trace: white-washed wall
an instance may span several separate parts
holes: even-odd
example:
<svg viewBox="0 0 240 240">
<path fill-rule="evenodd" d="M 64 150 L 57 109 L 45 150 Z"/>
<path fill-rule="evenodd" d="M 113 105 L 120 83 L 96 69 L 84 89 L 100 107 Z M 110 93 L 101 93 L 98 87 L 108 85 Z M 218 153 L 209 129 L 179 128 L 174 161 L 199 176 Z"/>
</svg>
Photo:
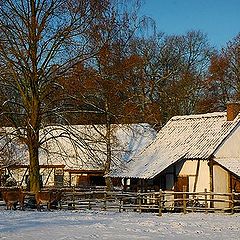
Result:
<svg viewBox="0 0 240 240">
<path fill-rule="evenodd" d="M 41 169 L 40 172 L 41 178 L 42 176 L 43 185 L 45 185 L 47 180 L 47 186 L 54 186 L 54 172 L 52 169 L 48 168 L 44 169 Z M 26 169 L 27 168 L 19 168 L 21 169 L 16 169 L 11 171 L 12 175 L 13 178 L 17 181 L 18 185 L 20 185 L 22 181 L 22 186 L 25 187 L 27 186 L 26 181 L 26 175 L 29 175 L 28 171 L 25 176 L 24 176 Z M 64 173 L 64 185 L 67 185 L 69 181 L 69 175 L 68 173 Z"/>
<path fill-rule="evenodd" d="M 216 158 L 240 158 L 240 127 L 238 127 L 233 133 L 229 135 L 227 139 L 225 140 L 223 144 L 220 145 L 220 146 L 214 154 Z"/>
<path fill-rule="evenodd" d="M 229 192 L 229 173 L 221 167 L 217 165 L 214 165 L 213 168 L 213 191 L 217 193 L 225 193 Z M 215 202 L 214 205 L 214 207 L 218 207 L 222 208 L 225 207 L 229 207 L 229 203 L 219 202 Z M 217 195 L 213 197 L 216 199 L 224 199 L 228 200 L 230 198 L 227 196 L 217 196 Z"/>
<path fill-rule="evenodd" d="M 198 182 L 196 190 L 198 192 L 203 192 L 206 187 L 207 191 L 210 191 L 210 173 L 209 169 L 208 162 L 207 160 L 201 160 L 200 163 L 200 167 L 199 171 Z"/>
<path fill-rule="evenodd" d="M 199 170 L 197 183 L 196 188 L 196 192 L 203 192 L 205 188 L 209 191 L 210 189 L 210 177 L 209 170 L 208 161 L 204 160 L 201 160 Z M 179 176 L 189 176 L 189 191 L 192 192 L 193 192 L 194 188 L 194 185 L 196 177 L 197 165 L 198 161 L 196 160 L 186 160 L 181 169 L 179 173 Z"/>
</svg>

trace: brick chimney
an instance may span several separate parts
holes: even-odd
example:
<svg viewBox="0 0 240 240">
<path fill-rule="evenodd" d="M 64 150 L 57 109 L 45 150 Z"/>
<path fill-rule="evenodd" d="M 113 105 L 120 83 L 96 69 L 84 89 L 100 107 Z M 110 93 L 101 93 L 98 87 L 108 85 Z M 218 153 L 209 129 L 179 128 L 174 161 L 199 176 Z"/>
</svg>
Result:
<svg viewBox="0 0 240 240">
<path fill-rule="evenodd" d="M 239 113 L 240 111 L 240 102 L 228 102 L 227 105 L 227 121 L 233 121 Z"/>
</svg>

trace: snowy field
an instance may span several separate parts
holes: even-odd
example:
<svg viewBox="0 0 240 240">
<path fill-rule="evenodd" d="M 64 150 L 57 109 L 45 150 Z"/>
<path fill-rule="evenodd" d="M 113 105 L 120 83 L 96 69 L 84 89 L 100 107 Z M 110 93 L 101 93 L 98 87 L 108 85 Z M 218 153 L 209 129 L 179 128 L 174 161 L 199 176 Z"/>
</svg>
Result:
<svg viewBox="0 0 240 240">
<path fill-rule="evenodd" d="M 131 212 L 117 213 L 112 212 L 74 211 L 45 211 L 41 212 L 33 211 L 12 211 L 2 210 L 0 213 L 0 239 L 23 240 L 27 240 L 31 239 L 38 240 L 52 240 L 101 239 L 108 239 L 112 240 L 127 239 L 152 239 L 150 240 L 159 239 L 240 239 L 240 214 L 235 214 L 231 215 L 225 214 L 216 214 L 190 213 L 185 215 L 180 213 L 172 214 L 165 213 L 161 218 L 153 214 L 145 213 L 140 214 Z"/>
</svg>

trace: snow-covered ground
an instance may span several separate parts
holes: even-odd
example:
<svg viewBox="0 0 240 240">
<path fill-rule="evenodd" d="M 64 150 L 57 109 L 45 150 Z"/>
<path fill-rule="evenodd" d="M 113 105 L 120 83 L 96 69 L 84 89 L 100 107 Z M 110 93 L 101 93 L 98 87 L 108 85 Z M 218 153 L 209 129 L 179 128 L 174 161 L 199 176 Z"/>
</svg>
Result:
<svg viewBox="0 0 240 240">
<path fill-rule="evenodd" d="M 108 239 L 112 240 L 127 239 L 152 239 L 240 239 L 240 214 L 235 214 L 231 215 L 225 214 L 218 214 L 190 213 L 185 215 L 180 213 L 168 214 L 164 214 L 160 217 L 150 213 L 144 213 L 122 212 L 124 213 L 108 212 L 80 211 L 45 211 L 41 212 L 33 211 L 12 211 L 2 210 L 0 213 L 0 239 L 23 240 L 35 239 L 38 240 L 55 240 L 98 239 Z"/>
</svg>

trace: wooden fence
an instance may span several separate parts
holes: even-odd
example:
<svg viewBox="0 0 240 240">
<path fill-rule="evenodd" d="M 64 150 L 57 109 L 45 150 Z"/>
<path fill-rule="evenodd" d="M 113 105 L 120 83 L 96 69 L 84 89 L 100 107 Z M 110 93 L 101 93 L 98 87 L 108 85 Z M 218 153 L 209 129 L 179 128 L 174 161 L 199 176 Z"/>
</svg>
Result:
<svg viewBox="0 0 240 240">
<path fill-rule="evenodd" d="M 61 209 L 94 210 L 119 211 L 120 212 L 124 211 L 149 212 L 157 212 L 160 216 L 164 212 L 181 212 L 185 213 L 190 212 L 211 212 L 220 211 L 233 213 L 240 211 L 240 193 L 216 193 L 204 191 L 205 192 L 176 192 L 170 191 L 148 192 L 132 192 L 112 191 L 98 190 L 84 191 L 77 189 L 71 189 L 71 191 L 65 188 L 61 204 Z"/>
<path fill-rule="evenodd" d="M 170 191 L 148 192 L 125 192 L 118 190 L 108 191 L 103 187 L 96 187 L 92 188 L 66 188 L 60 189 L 63 193 L 61 201 L 59 204 L 58 208 L 67 210 L 93 210 L 116 211 L 120 212 L 124 211 L 147 212 L 154 212 L 161 216 L 163 212 L 181 212 L 185 213 L 190 212 L 206 212 L 204 213 L 219 211 L 235 213 L 240 211 L 240 193 L 222 193 L 208 192 L 205 188 L 205 192 L 178 192 Z M 34 199 L 34 195 L 28 192 L 25 192 L 26 196 L 25 200 L 26 206 L 30 199 Z M 52 189 L 45 189 L 45 191 L 49 191 Z"/>
</svg>

